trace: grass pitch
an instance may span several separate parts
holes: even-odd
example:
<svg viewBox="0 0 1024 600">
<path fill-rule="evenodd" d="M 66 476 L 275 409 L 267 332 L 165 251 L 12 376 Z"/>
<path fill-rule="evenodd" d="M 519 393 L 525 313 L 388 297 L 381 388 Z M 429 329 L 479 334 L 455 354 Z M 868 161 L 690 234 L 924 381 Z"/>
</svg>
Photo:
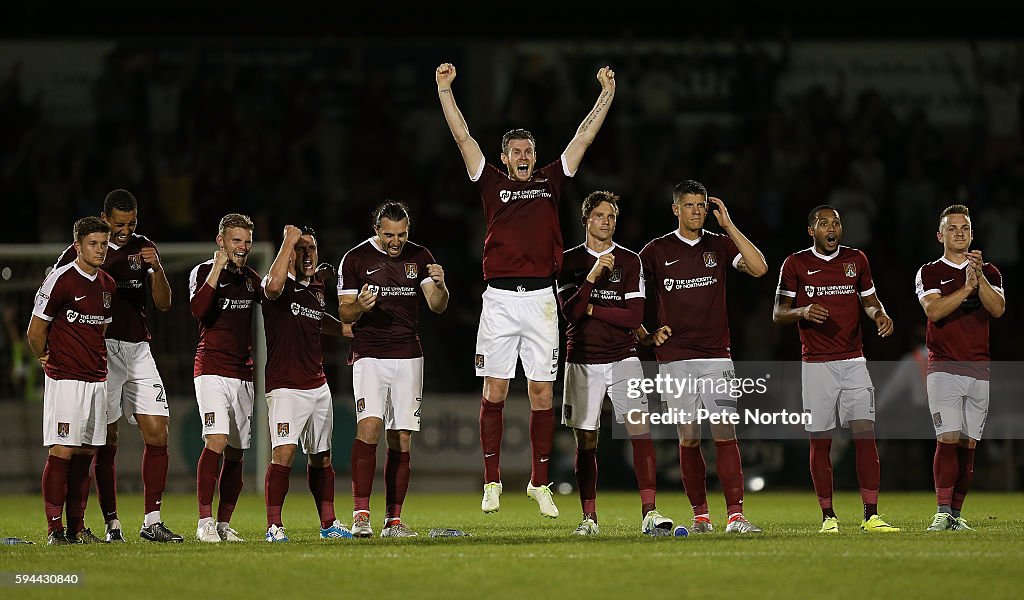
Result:
<svg viewBox="0 0 1024 600">
<path fill-rule="evenodd" d="M 261 496 L 243 494 L 231 525 L 248 541 L 244 544 L 201 544 L 194 541 L 196 516 L 194 496 L 169 496 L 163 502 L 163 515 L 170 528 L 186 537 L 185 545 L 159 545 L 142 542 L 136 537 L 142 497 L 122 494 L 119 507 L 129 544 L 50 548 L 45 545 L 42 499 L 34 496 L 0 496 L 0 536 L 17 536 L 35 541 L 36 545 L 0 546 L 1 598 L 292 598 L 521 598 L 525 597 L 594 598 L 784 598 L 1001 597 L 1020 597 L 1019 572 L 1024 559 L 1024 494 L 971 493 L 964 514 L 977 531 L 925 533 L 935 506 L 932 493 L 882 493 L 881 512 L 903 533 L 870 535 L 859 531 L 860 503 L 855 492 L 836 495 L 842 534 L 828 537 L 817 534 L 820 515 L 812 492 L 747 494 L 747 516 L 766 531 L 756 536 L 726 535 L 721 492 L 710 492 L 715 532 L 702 536 L 649 538 L 640 534 L 639 498 L 633 493 L 603 493 L 598 497 L 601 537 L 581 538 L 570 535 L 580 519 L 576 496 L 556 497 L 562 516 L 556 520 L 543 519 L 523 491 L 506 488 L 500 513 L 485 515 L 479 511 L 480 494 L 410 494 L 403 511 L 406 523 L 421 534 L 419 538 L 321 541 L 311 497 L 303 487 L 293 486 L 283 513 L 291 544 L 264 543 L 265 515 Z M 79 573 L 84 580 L 76 587 L 11 586 L 12 573 Z M 659 497 L 660 512 L 688 524 L 690 512 L 681 490 L 664 490 Z M 431 539 L 426 534 L 431 527 L 460 527 L 473 537 Z M 100 533 L 102 525 L 93 495 L 86 523 Z M 372 506 L 374 532 L 379 531 L 383 508 L 378 493 Z M 339 518 L 349 520 L 349 497 L 339 493 Z"/>
</svg>

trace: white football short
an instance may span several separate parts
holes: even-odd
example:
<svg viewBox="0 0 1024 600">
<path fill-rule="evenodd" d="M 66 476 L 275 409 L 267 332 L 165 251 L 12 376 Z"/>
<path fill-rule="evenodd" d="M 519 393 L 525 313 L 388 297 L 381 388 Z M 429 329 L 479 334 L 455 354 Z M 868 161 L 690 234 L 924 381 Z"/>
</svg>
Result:
<svg viewBox="0 0 1024 600">
<path fill-rule="evenodd" d="M 738 397 L 730 392 L 734 387 L 735 373 L 732 359 L 723 358 L 712 359 L 688 359 L 659 364 L 659 375 L 663 378 L 672 377 L 671 393 L 662 394 L 661 398 L 672 411 L 688 420 L 696 419 L 698 409 L 702 407 L 710 414 L 729 414 L 737 412 Z"/>
<path fill-rule="evenodd" d="M 169 413 L 166 392 L 148 342 L 128 342 L 106 339 L 108 362 L 107 395 L 108 423 L 115 423 L 123 415 L 127 417 L 129 423 L 136 424 L 134 414 L 154 415 L 168 417 Z"/>
<path fill-rule="evenodd" d="M 586 364 L 566 363 L 563 399 L 562 423 L 572 428 L 593 431 L 600 429 L 600 419 L 605 396 L 610 397 L 617 423 L 624 423 L 626 414 L 633 409 L 646 413 L 648 408 L 646 395 L 638 392 L 629 393 L 629 380 L 642 381 L 644 377 L 641 361 L 636 356 L 619 361 L 605 364 Z"/>
<path fill-rule="evenodd" d="M 326 383 L 317 388 L 306 390 L 279 388 L 267 393 L 268 415 L 272 447 L 287 445 L 297 445 L 301 439 L 303 452 L 308 455 L 316 454 L 330 450 L 333 430 L 333 400 L 328 384 Z"/>
<path fill-rule="evenodd" d="M 937 436 L 944 433 L 959 431 L 973 440 L 981 440 L 989 409 L 989 398 L 990 382 L 968 376 L 941 372 L 928 373 L 926 380 L 928 396 L 928 402 L 934 428 Z"/>
<path fill-rule="evenodd" d="M 511 291 L 487 287 L 482 296 L 482 307 L 477 336 L 475 362 L 476 375 L 510 380 L 515 377 L 517 357 L 522 363 L 524 373 L 530 381 L 554 381 L 557 377 L 559 344 L 557 301 L 551 288 L 523 292 Z"/>
<path fill-rule="evenodd" d="M 802 362 L 802 400 L 804 413 L 810 413 L 811 423 L 804 426 L 807 432 L 823 432 L 837 428 L 837 411 L 839 427 L 848 428 L 850 420 L 875 421 L 874 389 L 864 357 L 851 359 L 822 362 Z"/>
<path fill-rule="evenodd" d="M 251 444 L 251 423 L 254 405 L 254 388 L 252 382 L 215 375 L 201 375 L 194 378 L 197 402 L 203 427 L 203 440 L 207 435 L 214 434 L 228 435 L 228 446 L 240 449 L 248 449 Z"/>
<path fill-rule="evenodd" d="M 77 380 L 56 380 L 44 375 L 43 424 L 43 445 L 48 447 L 55 445 L 74 447 L 86 445 L 93 446 L 103 446 L 106 441 L 107 422 L 106 399 L 106 382 L 88 382 Z"/>
<path fill-rule="evenodd" d="M 404 359 L 383 359 L 364 357 L 358 359 L 353 366 L 353 387 L 355 403 L 355 417 L 357 422 L 368 417 L 376 417 L 383 420 L 387 430 L 420 431 L 420 411 L 422 396 L 423 366 L 423 357 Z"/>
</svg>

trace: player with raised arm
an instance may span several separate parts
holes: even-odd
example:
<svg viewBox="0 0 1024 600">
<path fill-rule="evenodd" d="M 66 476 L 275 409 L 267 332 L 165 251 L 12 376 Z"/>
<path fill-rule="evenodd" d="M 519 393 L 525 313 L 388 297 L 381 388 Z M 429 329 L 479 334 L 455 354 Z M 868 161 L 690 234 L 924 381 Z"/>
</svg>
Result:
<svg viewBox="0 0 1024 600">
<path fill-rule="evenodd" d="M 779 324 L 797 323 L 802 345 L 802 392 L 803 412 L 811 414 L 811 423 L 805 427 L 810 436 L 810 472 L 822 515 L 821 533 L 839 533 L 839 522 L 833 507 L 832 463 L 830 453 L 834 431 L 838 427 L 850 427 L 855 447 L 857 474 L 863 506 L 862 531 L 884 533 L 901 531 L 882 520 L 877 511 L 880 470 L 874 427 L 875 415 L 874 389 L 863 353 L 860 314 L 861 308 L 875 324 L 879 336 L 886 337 L 893 332 L 893 323 L 878 298 L 867 258 L 861 250 L 841 245 L 843 227 L 839 212 L 831 206 L 823 205 L 813 208 L 808 215 L 807 231 L 814 242 L 810 248 L 792 254 L 782 263 L 772 320 Z"/>
<path fill-rule="evenodd" d="M 916 294 L 927 317 L 926 344 L 928 348 L 927 391 L 930 412 L 937 439 L 933 465 L 933 474 L 938 508 L 927 531 L 951 530 L 968 531 L 972 529 L 960 513 L 973 479 L 975 450 L 982 436 L 989 408 L 990 370 L 989 328 L 991 319 L 1001 317 L 1006 308 L 1002 275 L 995 265 L 985 262 L 981 250 L 970 249 L 973 239 L 969 208 L 959 203 L 942 210 L 936 237 L 943 247 L 943 255 L 937 260 L 923 265 L 916 274 Z"/>
<path fill-rule="evenodd" d="M 193 267 L 189 277 L 190 310 L 199 323 L 199 337 L 194 364 L 194 383 L 205 443 L 197 468 L 197 496 L 199 515 L 196 537 L 200 542 L 243 541 L 229 523 L 243 485 L 243 457 L 251 442 L 251 423 L 254 399 L 252 344 L 252 326 L 255 304 L 260 301 L 260 276 L 245 263 L 252 246 L 253 223 L 247 215 L 231 213 L 221 218 L 216 239 L 218 248 L 211 259 Z M 220 497 L 216 522 L 212 514 L 213 495 L 219 484 Z"/>
<path fill-rule="evenodd" d="M 537 502 L 542 515 L 553 519 L 558 516 L 549 485 L 548 469 L 554 430 L 553 385 L 558 369 L 558 316 L 553 284 L 562 259 L 563 244 L 558 217 L 558 202 L 566 179 L 575 176 L 583 156 L 603 124 L 615 94 L 615 72 L 603 66 L 596 75 L 602 91 L 558 160 L 536 170 L 536 145 L 533 135 L 525 129 L 514 129 L 503 135 L 500 156 L 504 169 L 488 164 L 453 97 L 452 85 L 457 71 L 449 62 L 438 65 L 435 75 L 439 99 L 448 125 L 460 151 L 470 179 L 478 185 L 487 225 L 483 251 L 483 276 L 487 285 L 482 301 L 475 356 L 476 374 L 484 378 L 480 414 L 480 435 L 484 464 L 484 490 L 481 506 L 485 514 L 499 510 L 501 493 L 500 460 L 504 403 L 519 360 L 526 375 L 531 408 L 530 427 L 532 470 L 526 493 Z"/>
<path fill-rule="evenodd" d="M 402 522 L 401 513 L 408 487 L 411 469 L 410 456 L 412 434 L 420 430 L 424 358 L 419 336 L 419 294 L 423 296 L 431 312 L 441 314 L 446 310 L 449 297 L 444 271 L 427 248 L 409 241 L 410 220 L 407 207 L 401 202 L 385 201 L 373 213 L 374 235 L 347 252 L 341 260 L 338 279 L 339 315 L 342 322 L 352 324 L 353 339 L 349 360 L 353 367 L 356 431 L 351 454 L 352 489 L 354 504 L 352 534 L 356 537 L 372 537 L 369 504 L 376 467 L 376 451 L 382 428 L 386 430 L 387 456 L 384 472 L 385 480 L 386 516 L 380 537 L 410 537 L 418 535 Z"/>
<path fill-rule="evenodd" d="M 27 334 L 29 347 L 45 371 L 42 430 L 43 444 L 49 448 L 42 478 L 42 489 L 48 528 L 47 544 L 108 543 L 93 534 L 83 523 L 91 485 L 90 468 L 96 449 L 105 443 L 107 427 L 106 379 L 107 375 L 107 348 L 104 341 L 105 330 L 111 321 L 113 297 L 116 289 L 114 279 L 100 269 L 108 249 L 110 226 L 98 217 L 87 217 L 77 221 L 73 228 L 75 260 L 50 272 L 37 292 Z M 60 520 L 66 510 L 67 531 Z"/>
<path fill-rule="evenodd" d="M 182 538 L 163 525 L 160 509 L 168 471 L 168 432 L 169 414 L 166 390 L 150 349 L 151 335 L 146 322 L 148 295 L 158 310 L 170 310 L 172 294 L 155 243 L 136 233 L 138 205 L 133 193 L 123 189 L 115 189 L 106 196 L 101 217 L 111 227 L 111 235 L 102 269 L 114 278 L 117 288 L 112 305 L 112 322 L 106 332 L 107 360 L 107 442 L 97 449 L 94 468 L 98 499 L 106 524 L 105 540 L 112 542 L 125 542 L 117 512 L 115 457 L 118 445 L 118 423 L 123 414 L 130 424 L 138 424 L 145 445 L 141 465 L 144 499 L 144 515 L 139 534 L 142 540 L 158 542 L 183 542 Z M 62 266 L 76 260 L 77 253 L 72 245 L 58 259 L 56 266 Z M 145 293 L 147 281 L 151 292 Z"/>
<path fill-rule="evenodd" d="M 602 405 L 606 396 L 611 400 L 616 417 L 630 435 L 634 466 L 642 504 L 641 532 L 653 534 L 657 528 L 672 531 L 673 521 L 657 512 L 655 500 L 657 465 L 649 424 L 632 422 L 626 415 L 647 412 L 647 396 L 631 398 L 628 392 L 629 380 L 643 380 L 643 369 L 637 354 L 638 341 L 634 332 L 643 322 L 645 286 L 639 255 L 613 241 L 619 210 L 619 196 L 609 191 L 594 191 L 584 198 L 581 217 L 586 233 L 585 243 L 565 251 L 558 279 L 558 297 L 567 323 L 566 359 L 562 421 L 573 430 L 577 445 L 575 467 L 583 515 L 581 523 L 573 533 L 580 535 L 595 535 L 599 533 L 596 505 L 598 467 L 596 458 Z"/>
<path fill-rule="evenodd" d="M 265 538 L 268 542 L 289 542 L 282 520 L 282 508 L 288 491 L 291 468 L 300 439 L 307 458 L 307 480 L 320 518 L 320 539 L 352 538 L 350 530 L 335 518 L 334 498 L 335 473 L 331 459 L 331 442 L 333 430 L 333 398 L 324 373 L 320 334 L 344 336 L 343 324 L 326 310 L 324 282 L 318 273 L 318 250 L 316 234 L 312 228 L 287 225 L 284 229 L 282 244 L 269 272 L 262 281 L 263 300 L 262 304 L 268 356 L 265 372 L 265 383 L 270 433 L 272 440 L 272 460 L 265 477 L 265 496 L 268 528 Z"/>
<path fill-rule="evenodd" d="M 728 266 L 753 277 L 762 277 L 768 270 L 762 254 L 737 228 L 721 199 L 708 197 L 705 185 L 689 179 L 674 187 L 672 210 L 678 221 L 677 229 L 648 243 L 640 253 L 645 280 L 652 282 L 653 295 L 647 299 L 656 301 L 657 326 L 652 334 L 643 326 L 637 332 L 643 344 L 654 344 L 660 376 L 678 381 L 711 382 L 709 386 L 693 384 L 666 402 L 674 413 L 689 415 L 689 422 L 677 424 L 682 480 L 694 514 L 692 532 L 700 534 L 712 531 L 706 492 L 706 466 L 700 446 L 701 424 L 693 419 L 701 407 L 713 414 L 737 413 L 738 402 L 721 384 L 735 379 L 731 350 L 726 299 L 726 275 Z M 743 513 L 744 482 L 740 454 L 734 424 L 712 422 L 710 428 L 716 447 L 717 474 L 722 484 L 728 512 L 727 532 L 760 533 L 760 529 L 746 519 Z M 710 202 L 714 207 L 713 214 L 726 235 L 704 230 Z"/>
</svg>

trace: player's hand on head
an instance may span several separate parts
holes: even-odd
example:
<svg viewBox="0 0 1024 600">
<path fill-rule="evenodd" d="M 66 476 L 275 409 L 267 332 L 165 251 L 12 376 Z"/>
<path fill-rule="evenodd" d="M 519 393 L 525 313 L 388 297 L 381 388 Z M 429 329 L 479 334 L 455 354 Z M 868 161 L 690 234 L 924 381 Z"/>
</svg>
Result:
<svg viewBox="0 0 1024 600">
<path fill-rule="evenodd" d="M 432 263 L 427 265 L 427 273 L 437 286 L 443 286 L 445 282 L 445 275 L 442 265 Z"/>
<path fill-rule="evenodd" d="M 824 307 L 818 304 L 812 304 L 803 307 L 802 311 L 801 318 L 821 325 L 829 316 L 828 310 Z"/>
<path fill-rule="evenodd" d="M 713 213 L 719 225 L 724 228 L 728 227 L 732 225 L 731 217 L 723 201 L 716 197 L 708 197 L 708 201 L 713 209 Z"/>
<path fill-rule="evenodd" d="M 884 313 L 880 311 L 876 314 L 875 319 L 878 330 L 878 335 L 881 337 L 887 337 L 893 332 L 894 326 L 892 319 Z"/>
<path fill-rule="evenodd" d="M 449 87 L 456 76 L 456 68 L 450 63 L 443 63 L 437 67 L 435 74 L 436 81 L 439 87 Z"/>
<path fill-rule="evenodd" d="M 597 72 L 597 79 L 604 90 L 614 90 L 616 86 L 615 81 L 615 71 L 609 66 L 604 66 Z"/>
</svg>

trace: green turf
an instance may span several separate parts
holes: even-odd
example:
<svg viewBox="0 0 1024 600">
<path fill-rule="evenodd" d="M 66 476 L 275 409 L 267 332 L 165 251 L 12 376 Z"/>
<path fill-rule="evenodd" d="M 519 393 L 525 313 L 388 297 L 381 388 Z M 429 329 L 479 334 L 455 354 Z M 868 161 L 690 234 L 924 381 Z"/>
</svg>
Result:
<svg viewBox="0 0 1024 600">
<path fill-rule="evenodd" d="M 154 545 L 137 540 L 135 517 L 124 519 L 128 545 L 50 548 L 44 545 L 42 499 L 29 496 L 0 496 L 0 536 L 14 535 L 37 541 L 35 546 L 0 546 L 0 572 L 78 572 L 85 578 L 78 588 L 0 588 L 0 597 L 151 598 L 370 598 L 506 598 L 557 597 L 644 598 L 667 597 L 776 598 L 825 597 L 872 599 L 900 597 L 1020 597 L 1019 571 L 1024 562 L 1024 494 L 972 493 L 965 513 L 977 532 L 924 533 L 934 509 L 931 493 L 882 493 L 882 513 L 903 533 L 873 536 L 859 531 L 860 509 L 857 494 L 843 493 L 835 498 L 842 529 L 841 536 L 818 536 L 819 512 L 812 492 L 748 494 L 746 515 L 766 531 L 761 536 L 726 536 L 721 506 L 712 515 L 717 529 L 709 535 L 684 538 L 649 538 L 639 534 L 639 501 L 634 493 L 603 493 L 599 498 L 602 534 L 599 538 L 579 538 L 569 535 L 578 523 L 578 500 L 573 496 L 557 497 L 563 516 L 556 520 L 543 520 L 525 494 L 506 489 L 499 514 L 482 515 L 477 494 L 411 494 L 405 506 L 405 521 L 422 535 L 414 540 L 373 539 L 321 542 L 309 493 L 296 484 L 285 506 L 285 521 L 292 543 L 273 545 L 262 542 L 265 523 L 261 496 L 244 495 L 232 522 L 247 544 L 202 544 L 192 541 L 195 529 L 194 496 L 166 497 L 163 515 L 171 528 L 187 537 L 185 545 Z M 661 494 L 659 508 L 665 515 L 688 521 L 684 494 L 675 490 Z M 430 539 L 425 533 L 435 526 L 458 527 L 473 533 L 471 538 Z M 121 516 L 140 514 L 141 497 L 120 496 Z M 102 530 L 94 497 L 86 524 Z M 375 496 L 373 526 L 378 531 L 382 506 Z M 713 506 L 723 504 L 717 491 L 710 496 Z M 351 513 L 338 510 L 343 522 Z"/>
</svg>

